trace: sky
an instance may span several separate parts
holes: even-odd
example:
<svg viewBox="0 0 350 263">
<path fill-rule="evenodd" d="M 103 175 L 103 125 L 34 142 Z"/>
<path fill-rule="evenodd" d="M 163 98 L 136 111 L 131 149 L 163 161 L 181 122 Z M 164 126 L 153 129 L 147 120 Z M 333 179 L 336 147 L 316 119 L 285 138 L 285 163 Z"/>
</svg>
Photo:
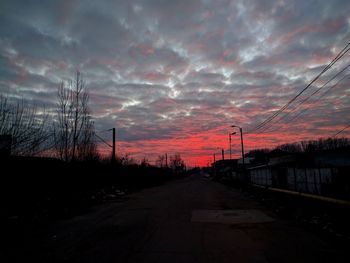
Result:
<svg viewBox="0 0 350 263">
<path fill-rule="evenodd" d="M 273 114 L 308 85 L 350 40 L 350 1 L 344 0 L 324 1 L 210 0 L 88 1 L 71 0 L 53 1 L 35 1 L 1 0 L 0 5 L 0 93 L 13 98 L 22 98 L 53 112 L 56 106 L 58 85 L 62 81 L 73 79 L 77 70 L 81 72 L 90 96 L 90 106 L 98 136 L 110 141 L 111 133 L 105 131 L 115 126 L 117 134 L 117 155 L 127 154 L 139 160 L 145 157 L 152 163 L 162 154 L 180 154 L 189 166 L 206 165 L 212 162 L 214 152 L 218 157 L 222 147 L 228 159 L 229 148 L 228 133 L 237 132 L 232 138 L 232 158 L 240 158 L 240 139 L 238 130 L 229 126 L 236 125 L 243 128 L 245 151 L 260 148 L 274 147 L 284 143 L 332 136 L 350 123 L 350 90 L 349 69 L 327 84 L 329 79 L 348 65 L 350 58 L 348 53 L 300 96 L 293 105 L 262 129 L 255 131 L 255 127 Z M 98 145 L 101 153 L 107 154 L 111 150 L 102 143 Z M 345 130 L 340 136 L 350 136 L 349 130 Z"/>
</svg>

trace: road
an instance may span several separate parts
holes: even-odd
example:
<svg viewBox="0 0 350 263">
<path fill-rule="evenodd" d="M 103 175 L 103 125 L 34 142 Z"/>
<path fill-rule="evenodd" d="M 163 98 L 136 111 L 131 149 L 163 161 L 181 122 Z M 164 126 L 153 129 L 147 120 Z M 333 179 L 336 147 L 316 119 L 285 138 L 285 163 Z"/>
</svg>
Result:
<svg viewBox="0 0 350 263">
<path fill-rule="evenodd" d="M 145 190 L 128 196 L 128 200 L 106 204 L 94 208 L 92 212 L 72 219 L 60 222 L 51 227 L 46 239 L 27 244 L 30 250 L 25 257 L 40 262 L 181 262 L 349 262 L 345 251 L 317 235 L 302 228 L 292 221 L 280 219 L 270 211 L 266 209 L 246 193 L 212 181 L 204 176 L 197 174 L 187 178 Z"/>
</svg>

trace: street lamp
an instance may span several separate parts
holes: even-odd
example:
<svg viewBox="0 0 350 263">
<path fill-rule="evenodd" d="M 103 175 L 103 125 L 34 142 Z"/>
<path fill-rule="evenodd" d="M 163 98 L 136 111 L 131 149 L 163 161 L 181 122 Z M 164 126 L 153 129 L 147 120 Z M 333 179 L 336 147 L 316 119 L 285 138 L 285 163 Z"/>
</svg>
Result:
<svg viewBox="0 0 350 263">
<path fill-rule="evenodd" d="M 219 147 L 216 148 L 219 149 L 221 152 L 222 160 L 226 159 L 224 157 L 224 149 Z"/>
<path fill-rule="evenodd" d="M 116 129 L 114 128 L 106 130 L 108 131 L 112 131 L 112 146 L 108 145 L 112 148 L 112 153 L 111 162 L 114 163 L 115 163 L 116 159 L 116 153 L 115 155 L 116 150 L 115 143 L 116 145 L 115 141 Z"/>
<path fill-rule="evenodd" d="M 221 150 L 222 160 L 224 160 L 224 149 L 218 147 L 215 149 L 217 149 Z M 214 159 L 214 164 L 216 161 L 216 155 L 215 151 L 213 155 Z"/>
<path fill-rule="evenodd" d="M 241 148 L 242 156 L 243 166 L 245 166 L 244 150 L 243 141 L 243 132 L 241 127 L 234 125 L 230 126 L 234 128 L 239 128 L 240 132 L 241 140 Z"/>
<path fill-rule="evenodd" d="M 231 133 L 229 133 L 229 143 L 230 157 L 230 161 L 232 158 L 232 148 L 231 146 L 232 142 L 231 144 L 232 139 L 231 141 L 231 135 L 235 135 L 237 133 L 235 132 Z"/>
</svg>

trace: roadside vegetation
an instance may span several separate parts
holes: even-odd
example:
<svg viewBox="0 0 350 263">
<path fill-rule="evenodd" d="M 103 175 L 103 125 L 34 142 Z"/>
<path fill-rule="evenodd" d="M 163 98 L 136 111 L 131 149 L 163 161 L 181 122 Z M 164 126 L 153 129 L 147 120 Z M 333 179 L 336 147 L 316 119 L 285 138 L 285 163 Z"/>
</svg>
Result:
<svg viewBox="0 0 350 263">
<path fill-rule="evenodd" d="M 128 193 L 186 176 L 188 174 L 185 164 L 179 153 L 169 157 L 169 162 L 164 158 L 154 166 L 150 165 L 146 158 L 138 162 L 128 155 L 118 156 L 112 163 L 111 158 L 101 158 L 97 148 L 93 115 L 89 106 L 89 95 L 86 89 L 84 79 L 78 71 L 73 81 L 61 82 L 57 89 L 57 96 L 56 109 L 50 111 L 21 99 L 0 95 L 0 152 L 2 176 L 1 191 L 1 201 L 5 210 L 2 214 L 5 220 L 40 220 L 64 218 L 73 216 L 84 212 L 94 205 L 126 198 Z"/>
</svg>

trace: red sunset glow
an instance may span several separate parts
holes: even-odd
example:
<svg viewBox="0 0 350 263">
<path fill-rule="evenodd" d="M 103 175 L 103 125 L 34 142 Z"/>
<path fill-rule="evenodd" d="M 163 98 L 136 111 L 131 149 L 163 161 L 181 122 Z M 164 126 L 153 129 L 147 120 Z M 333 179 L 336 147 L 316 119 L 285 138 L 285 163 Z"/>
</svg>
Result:
<svg viewBox="0 0 350 263">
<path fill-rule="evenodd" d="M 225 149 L 225 158 L 229 157 L 228 133 L 235 131 L 230 125 L 243 127 L 245 152 L 258 148 L 273 148 L 280 144 L 332 136 L 348 125 L 350 104 L 349 70 L 345 69 L 338 77 L 331 79 L 349 64 L 348 52 L 286 109 L 261 129 L 254 129 L 275 113 L 308 85 L 350 40 L 350 23 L 348 12 L 350 5 L 349 1 L 326 2 L 308 5 L 302 1 L 113 1 L 101 5 L 76 1 L 63 1 L 52 4 L 34 5 L 25 11 L 14 2 L 3 6 L 0 41 L 1 93 L 11 98 L 23 98 L 36 105 L 43 105 L 51 115 L 55 115 L 57 88 L 61 82 L 71 79 L 77 69 L 82 73 L 90 99 L 89 105 L 97 134 L 111 145 L 112 139 L 108 129 L 116 128 L 117 138 L 117 154 L 121 156 L 128 154 L 137 161 L 147 158 L 153 165 L 158 156 L 180 154 L 189 166 L 199 165 L 204 167 L 212 162 L 214 153 L 221 157 L 221 149 Z M 232 136 L 232 157 L 238 159 L 241 154 L 239 134 Z M 110 155 L 112 149 L 97 139 L 99 152 L 104 156 Z M 349 136 L 350 132 L 346 129 L 338 136 Z"/>
</svg>

